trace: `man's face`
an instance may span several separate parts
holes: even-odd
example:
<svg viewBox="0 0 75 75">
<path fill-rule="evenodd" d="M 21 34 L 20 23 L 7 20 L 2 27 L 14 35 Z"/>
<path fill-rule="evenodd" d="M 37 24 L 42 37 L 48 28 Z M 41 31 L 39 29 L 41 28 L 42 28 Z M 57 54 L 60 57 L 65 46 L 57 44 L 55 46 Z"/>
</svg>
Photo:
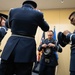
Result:
<svg viewBox="0 0 75 75">
<path fill-rule="evenodd" d="M 52 39 L 53 37 L 53 32 L 48 32 L 47 36 L 48 34 L 48 39 Z"/>
<path fill-rule="evenodd" d="M 2 17 L 0 17 L 0 26 L 5 26 L 6 19 Z"/>
<path fill-rule="evenodd" d="M 1 24 L 3 26 L 5 26 L 5 21 L 6 20 L 2 19 Z"/>
<path fill-rule="evenodd" d="M 72 23 L 75 27 L 75 14 L 71 16 L 70 19 L 71 25 Z"/>
</svg>

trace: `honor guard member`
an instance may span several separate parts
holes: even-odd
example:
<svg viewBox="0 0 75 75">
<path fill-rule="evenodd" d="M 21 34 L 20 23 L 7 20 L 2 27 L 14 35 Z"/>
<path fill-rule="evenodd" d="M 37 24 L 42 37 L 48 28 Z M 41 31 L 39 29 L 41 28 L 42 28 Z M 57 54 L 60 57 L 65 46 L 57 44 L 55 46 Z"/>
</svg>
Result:
<svg viewBox="0 0 75 75">
<path fill-rule="evenodd" d="M 6 34 L 8 29 L 7 28 L 5 23 L 7 18 L 8 18 L 8 16 L 2 13 L 0 13 L 0 44 L 1 46 L 1 42 L 4 37 Z M 1 56 L 0 58 L 0 65 L 1 63 Z M 1 64 L 0 66 L 0 71 L 1 71 Z M 2 75 L 1 72 L 0 72 L 0 75 Z M 1 48 L 0 51 L 1 52 L 2 52 Z"/>
<path fill-rule="evenodd" d="M 41 59 L 40 66 L 39 75 L 55 75 L 55 71 L 56 67 L 58 64 L 58 56 L 56 54 L 57 50 L 58 52 L 62 52 L 62 50 L 58 43 L 57 44 L 56 40 L 53 39 L 53 31 L 52 30 L 48 31 L 48 32 L 47 36 L 48 34 L 48 38 L 43 41 L 41 45 L 40 45 L 38 50 L 40 51 L 43 50 L 43 53 Z"/>
<path fill-rule="evenodd" d="M 37 61 L 36 60 L 36 47 L 35 36 L 37 29 L 38 25 L 44 32 L 45 30 L 45 32 L 49 30 L 49 27 L 45 20 L 44 21 L 43 13 L 39 11 L 36 9 L 37 7 L 36 1 L 35 3 L 33 0 L 27 0 L 23 2 L 22 7 L 18 8 L 11 9 L 9 13 L 8 25 L 11 29 L 12 34 L 9 38 L 5 46 L 2 54 L 1 57 L 2 61 L 1 59 L 1 64 L 3 75 L 13 75 L 14 70 L 15 72 L 15 74 L 18 75 L 31 75 L 32 72 L 33 62 Z"/>
<path fill-rule="evenodd" d="M 7 28 L 5 24 L 6 20 L 8 17 L 7 15 L 0 13 L 0 27 L 1 25 L 0 30 L 0 43 L 1 41 L 7 32 L 8 29 Z"/>
<path fill-rule="evenodd" d="M 66 30 L 62 33 L 63 32 L 59 32 L 58 34 L 58 38 L 59 44 L 63 47 L 64 47 L 68 44 L 70 43 L 71 45 L 71 52 L 70 65 L 70 75 L 75 75 L 75 30 L 72 34 L 70 31 Z M 69 19 L 71 23 L 71 24 L 75 26 L 75 11 L 71 13 L 69 17 Z"/>
</svg>

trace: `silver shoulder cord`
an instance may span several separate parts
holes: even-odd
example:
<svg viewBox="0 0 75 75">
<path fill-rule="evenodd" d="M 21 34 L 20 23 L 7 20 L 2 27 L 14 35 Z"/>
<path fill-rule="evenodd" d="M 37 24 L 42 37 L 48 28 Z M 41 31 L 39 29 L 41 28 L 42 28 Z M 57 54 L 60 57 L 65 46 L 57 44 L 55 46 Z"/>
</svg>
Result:
<svg viewBox="0 0 75 75">
<path fill-rule="evenodd" d="M 0 27 L 2 28 L 6 31 L 4 32 L 7 32 L 6 28 L 4 27 Z"/>
<path fill-rule="evenodd" d="M 72 44 L 72 36 L 75 35 L 75 34 L 71 34 L 70 39 L 70 44 Z"/>
<path fill-rule="evenodd" d="M 57 50 L 59 50 L 59 45 L 57 40 L 54 42 L 56 42 Z"/>
</svg>

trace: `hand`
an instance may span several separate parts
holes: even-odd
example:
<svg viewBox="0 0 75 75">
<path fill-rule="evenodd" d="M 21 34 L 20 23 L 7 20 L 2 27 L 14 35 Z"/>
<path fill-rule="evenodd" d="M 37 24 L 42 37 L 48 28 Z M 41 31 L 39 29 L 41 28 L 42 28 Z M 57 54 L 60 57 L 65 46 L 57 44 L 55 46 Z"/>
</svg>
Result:
<svg viewBox="0 0 75 75">
<path fill-rule="evenodd" d="M 48 46 L 51 47 L 55 47 L 55 44 L 49 43 Z"/>
<path fill-rule="evenodd" d="M 62 33 L 65 35 L 65 36 L 71 33 L 70 31 L 66 30 Z"/>
<path fill-rule="evenodd" d="M 36 10 L 40 12 L 42 12 L 38 9 L 34 9 Z"/>
<path fill-rule="evenodd" d="M 42 47 L 45 48 L 48 46 L 45 44 L 43 44 Z"/>
</svg>

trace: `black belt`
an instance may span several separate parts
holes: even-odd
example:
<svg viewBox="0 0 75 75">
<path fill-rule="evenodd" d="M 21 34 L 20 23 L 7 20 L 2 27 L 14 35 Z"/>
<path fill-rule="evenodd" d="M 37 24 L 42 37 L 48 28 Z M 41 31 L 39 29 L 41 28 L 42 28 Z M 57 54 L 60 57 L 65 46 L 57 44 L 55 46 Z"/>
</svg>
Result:
<svg viewBox="0 0 75 75">
<path fill-rule="evenodd" d="M 15 33 L 17 34 L 14 33 L 12 34 L 23 36 L 32 37 L 30 38 L 35 38 L 35 36 L 34 35 L 30 35 L 25 33 Z"/>
</svg>

